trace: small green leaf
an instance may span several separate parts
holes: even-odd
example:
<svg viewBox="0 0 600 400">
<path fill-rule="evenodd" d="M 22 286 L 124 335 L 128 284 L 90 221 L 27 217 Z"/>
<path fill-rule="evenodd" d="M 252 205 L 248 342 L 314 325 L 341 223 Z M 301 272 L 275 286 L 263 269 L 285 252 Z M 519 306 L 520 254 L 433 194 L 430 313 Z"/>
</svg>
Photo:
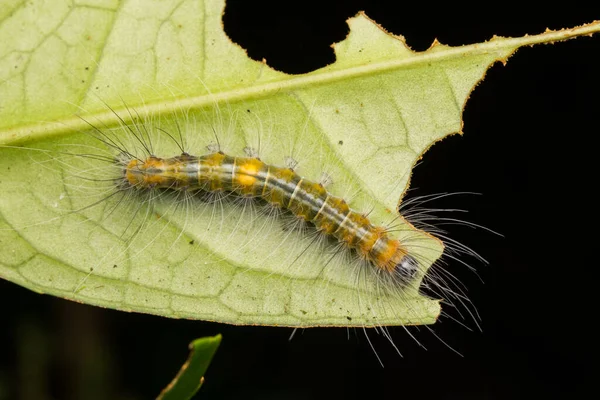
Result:
<svg viewBox="0 0 600 400">
<path fill-rule="evenodd" d="M 298 144 L 301 175 L 316 182 L 325 164 L 336 182 L 330 191 L 341 198 L 354 193 L 349 205 L 356 210 L 370 210 L 369 219 L 382 226 L 397 215 L 397 207 L 409 181 L 412 167 L 433 143 L 462 129 L 462 110 L 469 95 L 493 62 L 505 61 L 518 47 L 563 40 L 600 31 L 600 22 L 570 29 L 517 38 L 494 38 L 487 42 L 453 48 L 436 42 L 425 52 L 410 51 L 402 37 L 391 36 L 362 13 L 349 20 L 349 37 L 334 46 L 337 62 L 305 75 L 286 75 L 250 58 L 223 33 L 221 20 L 224 4 L 221 0 L 190 1 L 96 0 L 93 6 L 67 1 L 13 1 L 0 16 L 0 146 L 0 207 L 0 276 L 32 290 L 105 307 L 163 315 L 233 323 L 297 326 L 369 326 L 434 323 L 440 311 L 439 302 L 418 294 L 419 279 L 399 297 L 385 294 L 374 279 L 364 279 L 341 260 L 317 252 L 295 264 L 294 256 L 311 246 L 311 239 L 249 214 L 239 217 L 230 209 L 223 209 L 216 224 L 210 212 L 191 218 L 172 204 L 159 204 L 149 212 L 139 212 L 140 205 L 104 200 L 99 183 L 95 193 L 81 192 L 86 180 L 71 180 L 98 170 L 90 160 L 64 155 L 107 150 L 92 135 L 86 120 L 106 130 L 114 128 L 124 141 L 129 132 L 120 126 L 140 115 L 175 133 L 182 126 L 190 143 L 201 142 L 217 129 L 233 154 L 240 154 L 251 136 L 261 136 L 267 163 L 282 165 L 289 142 Z M 441 242 L 399 219 L 397 236 L 416 244 L 413 249 L 425 271 L 444 251 Z M 144 228 L 131 240 L 122 236 L 129 226 Z M 175 155 L 176 147 L 165 145 L 163 157 Z"/>
<path fill-rule="evenodd" d="M 202 385 L 204 381 L 204 376 L 209 365 L 221 342 L 221 335 L 197 339 L 189 344 L 190 352 L 189 357 L 173 380 L 161 393 L 157 399 L 160 400 L 182 400 L 192 398 Z"/>
</svg>

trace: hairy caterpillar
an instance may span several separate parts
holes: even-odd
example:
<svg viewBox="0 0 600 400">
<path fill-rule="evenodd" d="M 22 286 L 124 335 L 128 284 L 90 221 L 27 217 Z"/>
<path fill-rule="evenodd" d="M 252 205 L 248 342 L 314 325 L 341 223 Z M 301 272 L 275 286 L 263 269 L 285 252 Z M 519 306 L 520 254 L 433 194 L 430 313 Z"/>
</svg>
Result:
<svg viewBox="0 0 600 400">
<path fill-rule="evenodd" d="M 282 168 L 266 164 L 256 157 L 233 157 L 218 151 L 209 155 L 193 156 L 185 152 L 178 156 L 164 159 L 150 154 L 146 159 L 139 159 L 128 153 L 121 153 L 116 162 L 122 166 L 123 178 L 118 185 L 123 190 L 146 190 L 163 189 L 181 191 L 230 192 L 243 197 L 257 197 L 290 212 L 297 217 L 314 224 L 318 231 L 326 235 L 330 235 L 349 248 L 357 250 L 358 254 L 386 273 L 390 274 L 399 281 L 412 279 L 418 267 L 417 262 L 407 251 L 398 240 L 389 237 L 386 228 L 372 225 L 367 217 L 349 208 L 345 200 L 329 194 L 321 183 L 312 182 L 296 174 L 291 167 Z"/>
</svg>

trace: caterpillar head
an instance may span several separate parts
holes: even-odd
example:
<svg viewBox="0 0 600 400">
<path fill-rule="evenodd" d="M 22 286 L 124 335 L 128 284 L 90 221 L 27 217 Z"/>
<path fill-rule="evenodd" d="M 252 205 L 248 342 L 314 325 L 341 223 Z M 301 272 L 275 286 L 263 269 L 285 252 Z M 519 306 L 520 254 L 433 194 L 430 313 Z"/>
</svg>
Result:
<svg viewBox="0 0 600 400">
<path fill-rule="evenodd" d="M 395 274 L 400 278 L 402 282 L 407 283 L 413 280 L 416 276 L 419 269 L 419 264 L 417 260 L 412 256 L 406 253 L 396 265 L 394 269 Z"/>
</svg>

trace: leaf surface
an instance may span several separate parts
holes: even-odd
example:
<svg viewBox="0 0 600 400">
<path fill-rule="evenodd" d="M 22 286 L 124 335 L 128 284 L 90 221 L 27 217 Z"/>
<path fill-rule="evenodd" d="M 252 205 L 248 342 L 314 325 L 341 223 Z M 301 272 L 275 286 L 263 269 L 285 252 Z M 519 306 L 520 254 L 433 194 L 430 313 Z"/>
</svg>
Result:
<svg viewBox="0 0 600 400">
<path fill-rule="evenodd" d="M 361 278 L 341 257 L 333 258 L 325 251 L 312 251 L 311 239 L 265 218 L 224 206 L 216 212 L 204 212 L 194 216 L 169 203 L 158 204 L 149 212 L 139 212 L 141 206 L 104 201 L 94 207 L 87 207 L 103 199 L 103 193 L 80 192 L 86 186 L 71 180 L 97 171 L 90 160 L 66 155 L 108 149 L 93 137 L 89 123 L 133 140 L 123 124 L 157 124 L 172 133 L 183 127 L 186 143 L 205 143 L 217 137 L 227 143 L 225 151 L 240 156 L 244 147 L 260 138 L 261 159 L 280 166 L 292 147 L 300 162 L 298 173 L 316 182 L 324 169 L 334 178 L 333 195 L 348 198 L 352 209 L 370 211 L 369 218 L 379 226 L 391 222 L 408 183 L 412 167 L 433 143 L 462 129 L 461 114 L 468 96 L 494 61 L 505 62 L 518 47 L 561 40 L 600 31 L 598 22 L 576 28 L 520 38 L 494 38 L 488 42 L 452 48 L 436 42 L 425 52 L 412 52 L 401 38 L 389 34 L 362 13 L 349 20 L 349 37 L 334 46 L 337 62 L 305 75 L 286 75 L 250 58 L 223 33 L 221 20 L 224 4 L 221 0 L 162 2 L 140 1 L 49 2 L 39 1 L 9 3 L 0 16 L 0 150 L 0 276 L 32 290 L 109 308 L 231 323 L 300 326 L 433 324 L 439 313 L 439 302 L 418 294 L 419 279 L 400 296 L 383 293 L 376 280 Z M 398 237 L 412 244 L 425 272 L 444 250 L 441 242 L 400 220 Z M 163 157 L 177 154 L 176 145 L 163 143 Z M 140 229 L 132 239 L 123 234 L 132 226 Z M 193 155 L 206 152 L 203 146 L 191 147 Z"/>
</svg>

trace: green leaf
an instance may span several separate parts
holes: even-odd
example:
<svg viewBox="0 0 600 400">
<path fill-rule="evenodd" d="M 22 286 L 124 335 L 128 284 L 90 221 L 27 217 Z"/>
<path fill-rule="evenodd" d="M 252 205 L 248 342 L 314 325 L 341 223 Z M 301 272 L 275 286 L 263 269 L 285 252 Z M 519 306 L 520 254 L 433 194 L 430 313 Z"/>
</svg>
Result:
<svg viewBox="0 0 600 400">
<path fill-rule="evenodd" d="M 218 0 L 178 2 L 98 1 L 75 5 L 68 1 L 37 1 L 8 3 L 0 17 L 0 146 L 0 242 L 0 276 L 35 291 L 87 303 L 124 310 L 232 323 L 297 326 L 433 324 L 439 313 L 439 302 L 418 295 L 419 279 L 401 295 L 383 292 L 374 278 L 360 276 L 342 258 L 333 258 L 325 251 L 308 251 L 297 263 L 295 259 L 312 241 L 298 232 L 288 232 L 262 215 L 242 214 L 224 204 L 216 220 L 211 212 L 189 214 L 164 201 L 149 211 L 127 198 L 122 204 L 110 199 L 89 207 L 103 198 L 101 183 L 80 178 L 97 177 L 94 161 L 65 154 L 105 151 L 107 147 L 94 138 L 87 121 L 125 140 L 132 137 L 121 123 L 140 123 L 137 116 L 173 133 L 181 126 L 190 144 L 212 141 L 215 129 L 231 154 L 241 154 L 243 147 L 260 136 L 266 162 L 282 166 L 292 143 L 298 154 L 300 175 L 316 182 L 324 168 L 334 177 L 333 195 L 349 198 L 352 209 L 371 210 L 369 217 L 375 224 L 387 224 L 397 213 L 397 206 L 408 184 L 412 167 L 433 143 L 462 129 L 461 112 L 471 91 L 495 61 L 505 61 L 518 47 L 561 40 L 600 31 L 598 22 L 576 28 L 520 38 L 493 38 L 488 42 L 452 48 L 436 42 L 425 52 L 412 52 L 401 37 L 391 36 L 362 13 L 349 20 L 350 32 L 346 39 L 334 45 L 336 63 L 304 75 L 290 76 L 251 59 L 225 36 L 220 23 L 224 4 Z M 442 254 L 442 243 L 399 219 L 399 239 L 408 240 L 424 271 Z M 163 142 L 165 156 L 176 155 L 177 147 Z M 132 239 L 123 234 L 131 227 L 140 231 Z"/>
<path fill-rule="evenodd" d="M 197 339 L 189 344 L 190 352 L 188 359 L 183 365 L 178 373 L 171 383 L 161 392 L 157 399 L 162 400 L 180 400 L 192 398 L 202 385 L 204 381 L 204 375 L 209 365 L 221 342 L 221 334 L 216 336 Z"/>
</svg>

